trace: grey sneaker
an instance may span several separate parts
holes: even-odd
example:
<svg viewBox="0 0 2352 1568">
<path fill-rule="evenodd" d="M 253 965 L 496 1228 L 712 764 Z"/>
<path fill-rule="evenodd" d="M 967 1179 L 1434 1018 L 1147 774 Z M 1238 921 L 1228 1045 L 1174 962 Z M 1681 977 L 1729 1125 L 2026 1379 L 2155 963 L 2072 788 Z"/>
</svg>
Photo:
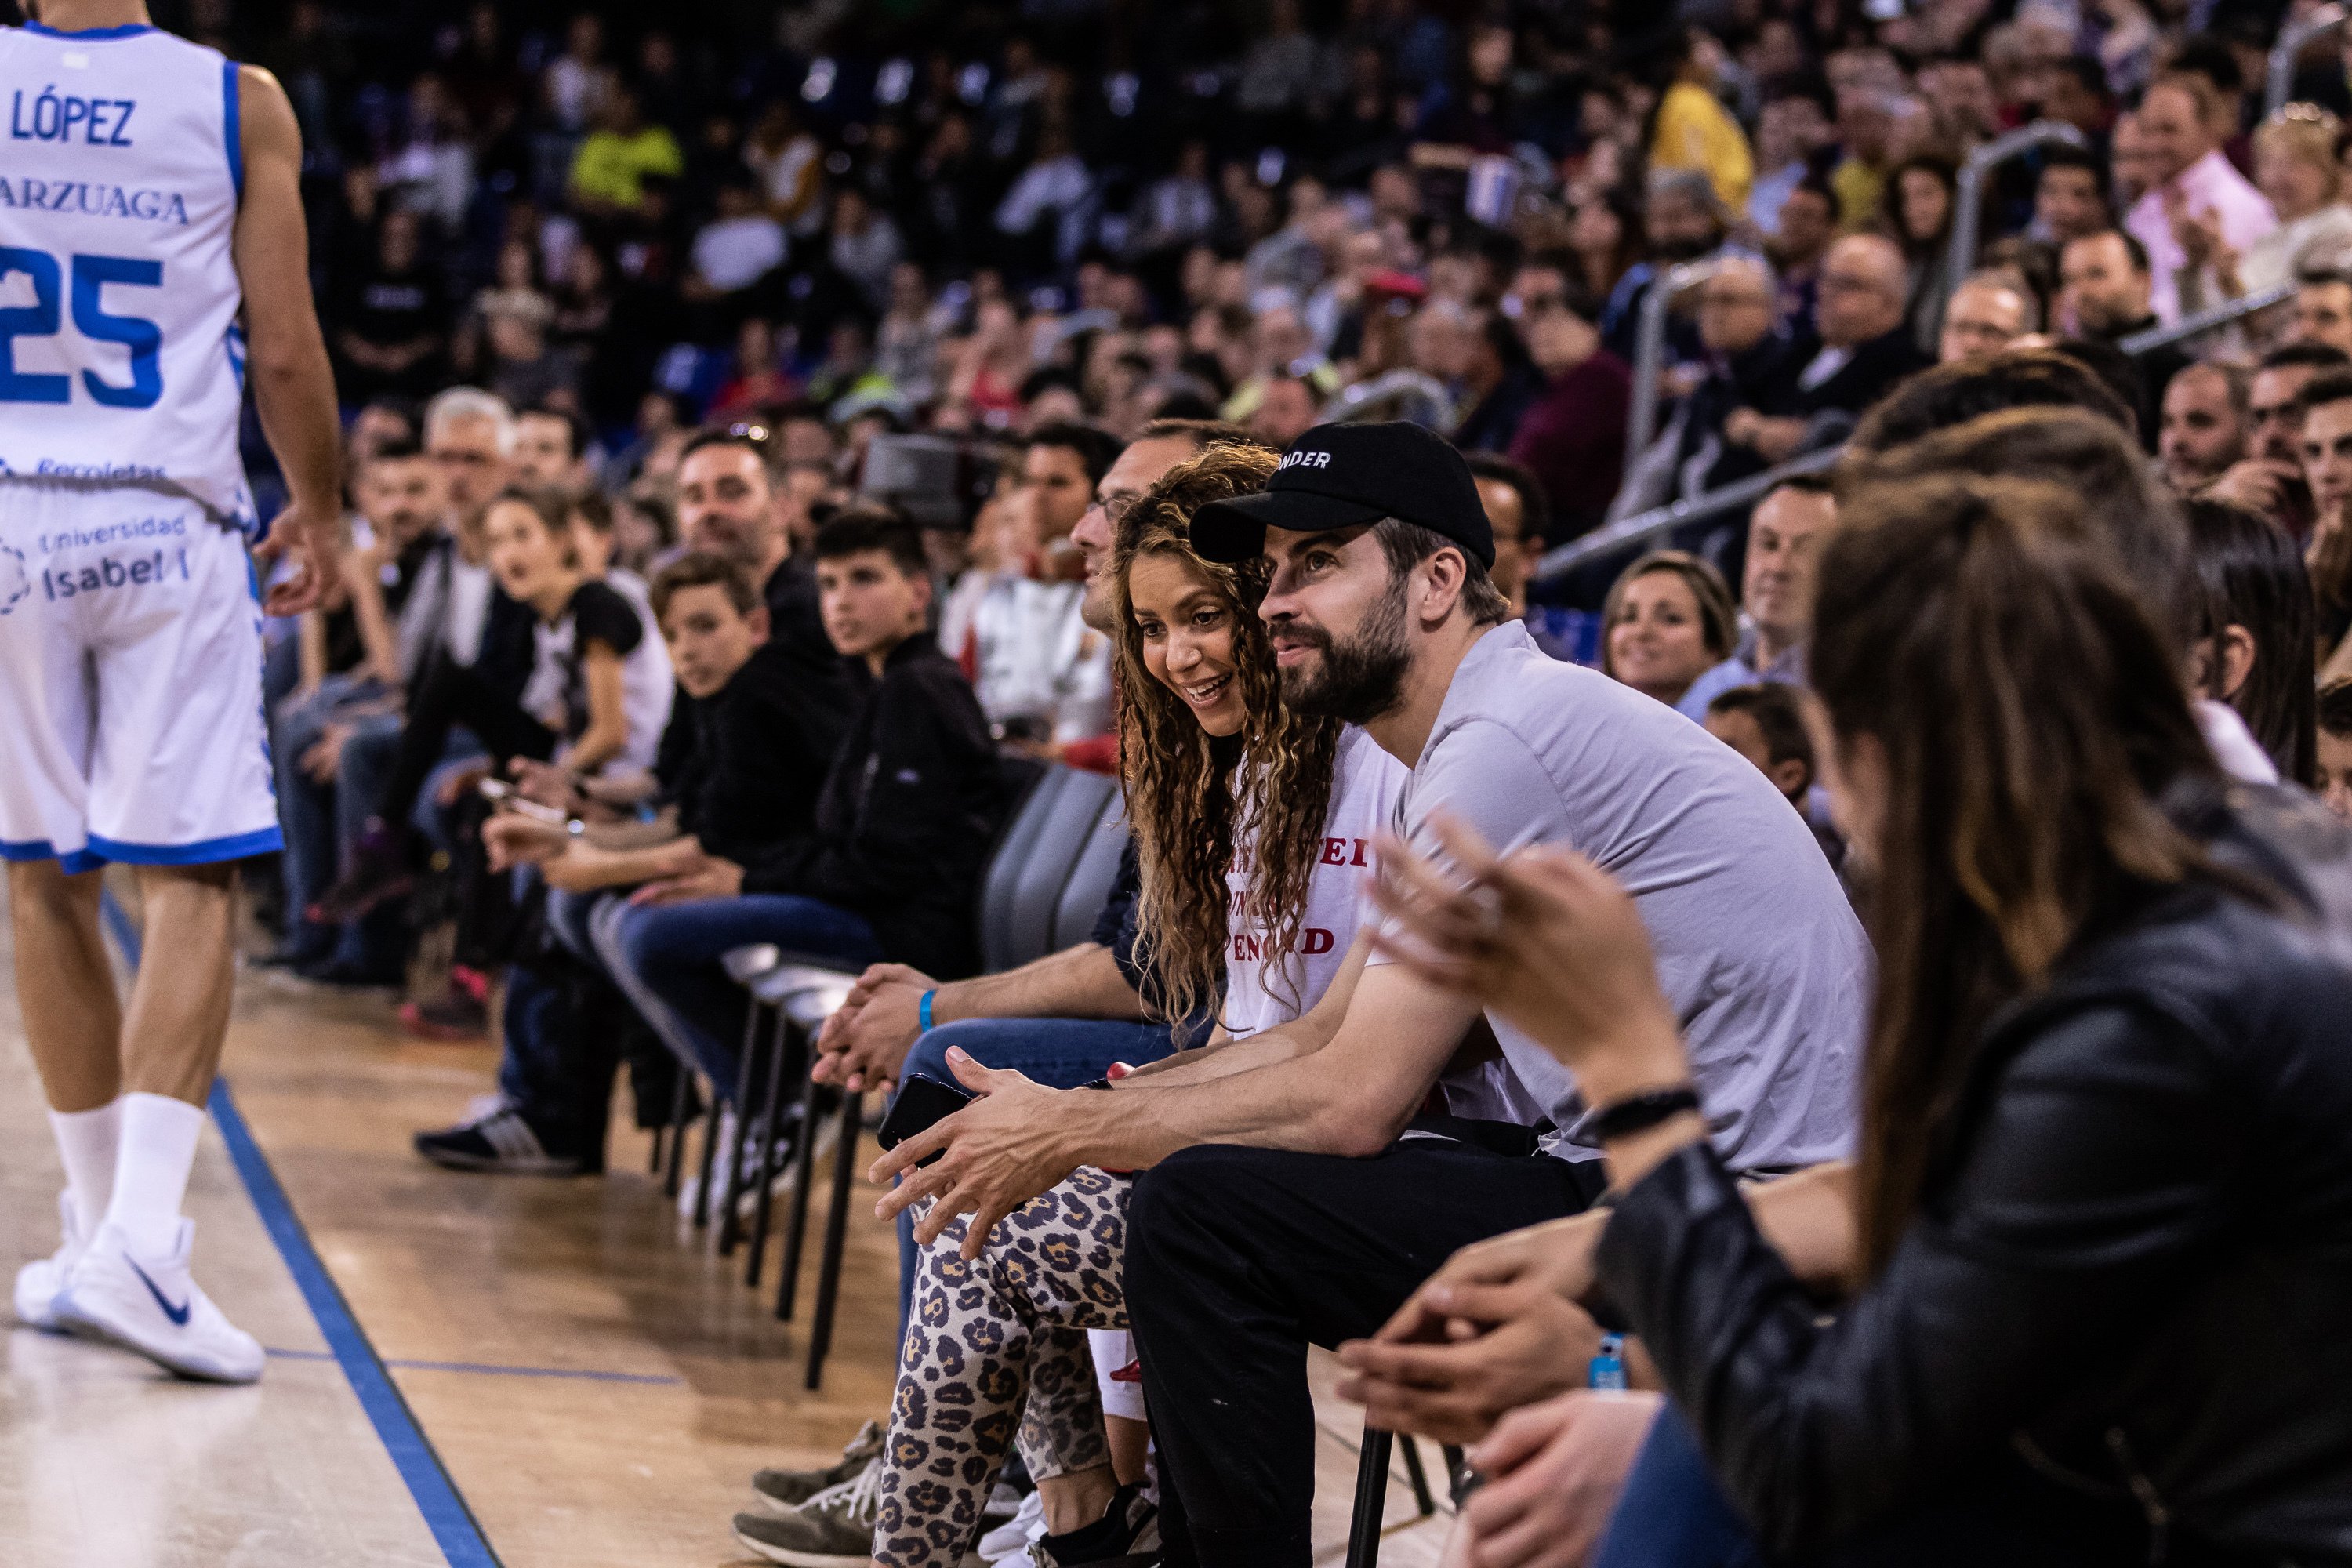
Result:
<svg viewBox="0 0 2352 1568">
<path fill-rule="evenodd" d="M 866 1568 L 871 1560 L 880 1488 L 886 1472 L 878 1455 L 856 1477 L 815 1492 L 799 1508 L 780 1513 L 751 1512 L 738 1514 L 733 1521 L 734 1536 L 744 1547 L 769 1560 L 793 1568 Z"/>
<path fill-rule="evenodd" d="M 881 1455 L 886 1435 L 881 1423 L 868 1420 L 843 1451 L 842 1460 L 827 1468 L 803 1469 L 769 1468 L 757 1471 L 751 1483 L 759 1503 L 779 1514 L 795 1510 L 819 1491 L 854 1479 Z"/>
</svg>

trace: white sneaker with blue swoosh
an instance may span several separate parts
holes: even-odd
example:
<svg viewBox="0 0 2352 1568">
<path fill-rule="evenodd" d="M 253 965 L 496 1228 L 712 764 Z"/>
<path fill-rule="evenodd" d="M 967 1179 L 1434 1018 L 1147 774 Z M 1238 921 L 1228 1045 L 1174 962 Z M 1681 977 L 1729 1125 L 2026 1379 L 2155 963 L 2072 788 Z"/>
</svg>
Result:
<svg viewBox="0 0 2352 1568">
<path fill-rule="evenodd" d="M 133 1350 L 184 1378 L 228 1383 L 251 1383 L 261 1375 L 266 1356 L 258 1342 L 229 1322 L 193 1280 L 189 1267 L 194 1224 L 183 1218 L 173 1248 L 166 1255 L 135 1256 L 113 1224 L 101 1226 L 73 1266 L 53 1304 L 53 1316 L 69 1331 Z"/>
<path fill-rule="evenodd" d="M 54 1300 L 83 1249 L 77 1205 L 70 1189 L 59 1194 L 62 1243 L 55 1255 L 23 1264 L 16 1277 L 13 1303 L 17 1321 L 27 1328 L 54 1332 L 64 1331 L 54 1313 Z"/>
</svg>

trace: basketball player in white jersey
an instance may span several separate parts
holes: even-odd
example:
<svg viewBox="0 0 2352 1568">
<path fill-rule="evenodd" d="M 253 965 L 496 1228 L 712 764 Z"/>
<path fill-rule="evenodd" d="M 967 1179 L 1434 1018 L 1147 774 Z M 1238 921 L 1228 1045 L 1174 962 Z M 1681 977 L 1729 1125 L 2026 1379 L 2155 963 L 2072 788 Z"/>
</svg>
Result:
<svg viewBox="0 0 2352 1568">
<path fill-rule="evenodd" d="M 27 26 L 0 31 L 0 855 L 6 858 L 17 992 L 67 1173 L 61 1248 L 18 1273 L 14 1309 L 23 1322 L 116 1342 L 186 1377 L 248 1383 L 261 1373 L 263 1352 L 198 1289 L 190 1275 L 191 1225 L 179 1213 L 229 1015 L 235 860 L 278 846 L 260 694 L 262 600 L 251 558 L 283 563 L 266 609 L 289 615 L 315 603 L 334 568 L 324 538 L 339 502 L 337 401 L 312 306 L 299 189 L 299 132 L 285 94 L 270 75 L 152 27 L 142 0 L 26 0 Z M 100 867 L 111 860 L 136 870 L 144 918 L 144 955 L 126 1008 L 119 1001 L 100 931 Z M 243 384 L 248 378 L 292 499 L 260 544 L 236 447 Z"/>
</svg>

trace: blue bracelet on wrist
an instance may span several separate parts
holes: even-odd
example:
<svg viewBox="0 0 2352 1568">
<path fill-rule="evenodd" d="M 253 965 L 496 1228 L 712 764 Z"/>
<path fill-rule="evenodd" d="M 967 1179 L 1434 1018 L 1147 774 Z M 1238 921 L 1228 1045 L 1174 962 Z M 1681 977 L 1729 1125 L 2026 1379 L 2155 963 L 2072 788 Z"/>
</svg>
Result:
<svg viewBox="0 0 2352 1568">
<path fill-rule="evenodd" d="M 919 1004 L 919 1025 L 920 1033 L 927 1034 L 934 1027 L 933 1016 L 933 1003 L 937 993 L 935 989 L 923 992 Z"/>
</svg>

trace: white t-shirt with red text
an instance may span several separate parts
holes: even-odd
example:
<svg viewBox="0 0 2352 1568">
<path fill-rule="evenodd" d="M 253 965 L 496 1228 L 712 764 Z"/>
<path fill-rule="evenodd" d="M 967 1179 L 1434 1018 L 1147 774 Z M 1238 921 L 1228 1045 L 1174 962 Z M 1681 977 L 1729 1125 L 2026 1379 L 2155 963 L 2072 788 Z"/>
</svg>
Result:
<svg viewBox="0 0 2352 1568">
<path fill-rule="evenodd" d="M 1223 1023 L 1230 1036 L 1239 1039 L 1288 1022 L 1303 1014 L 1329 988 L 1356 937 L 1372 876 L 1374 835 L 1390 825 L 1409 772 L 1360 729 L 1351 726 L 1343 731 L 1337 752 L 1321 853 L 1308 878 L 1305 914 L 1290 954 L 1268 954 L 1264 918 L 1254 903 L 1249 887 L 1255 858 L 1247 837 L 1238 842 L 1227 879 L 1230 894 Z"/>
</svg>

